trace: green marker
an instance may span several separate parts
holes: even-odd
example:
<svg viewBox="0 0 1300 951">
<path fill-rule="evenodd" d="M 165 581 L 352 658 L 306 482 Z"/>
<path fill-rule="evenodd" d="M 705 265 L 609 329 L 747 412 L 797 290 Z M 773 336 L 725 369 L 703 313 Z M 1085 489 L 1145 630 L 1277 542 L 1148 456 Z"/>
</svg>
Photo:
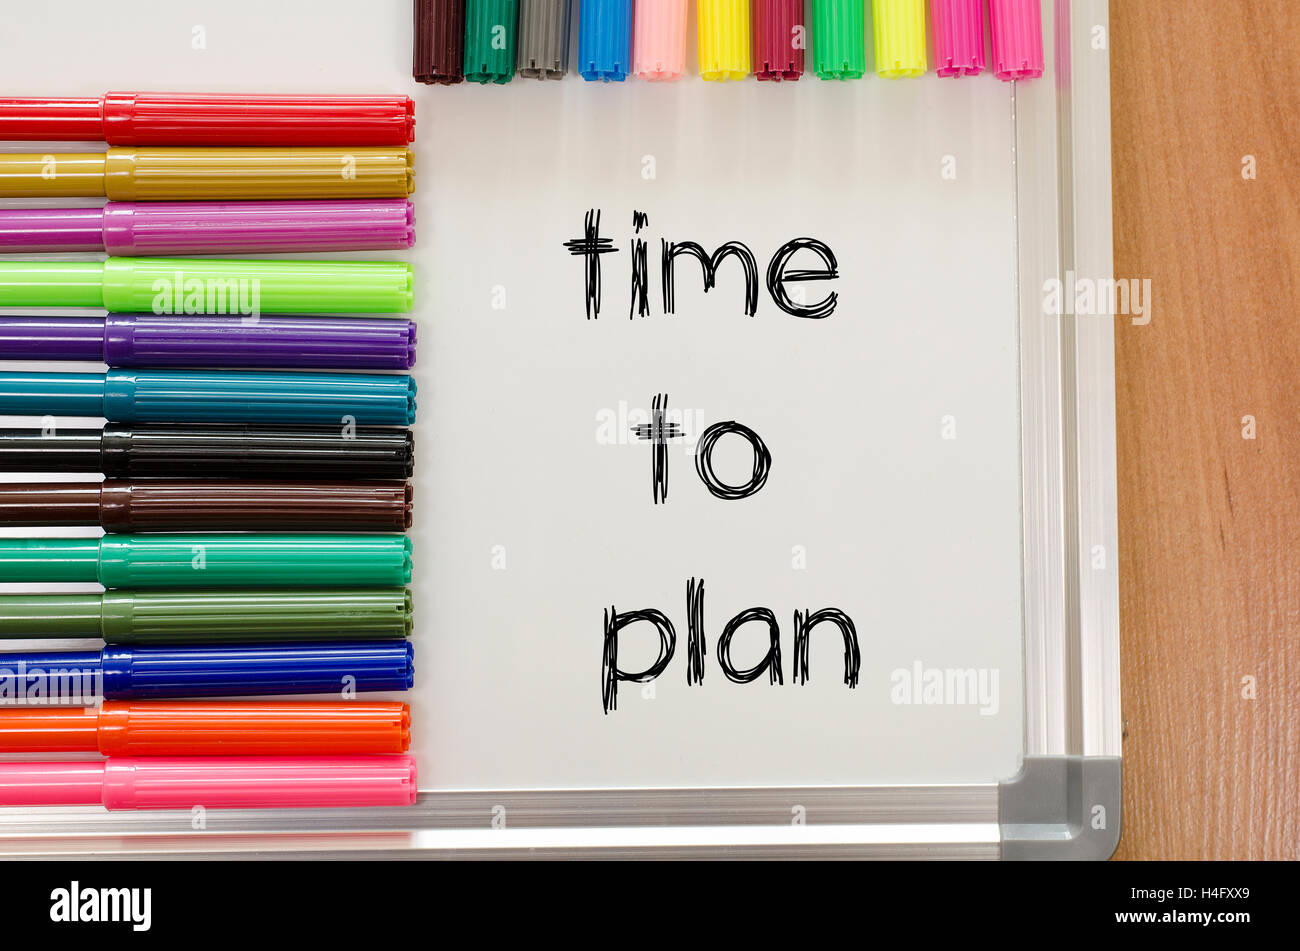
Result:
<svg viewBox="0 0 1300 951">
<path fill-rule="evenodd" d="M 812 28 L 814 72 L 819 79 L 829 80 L 861 79 L 866 71 L 866 43 L 865 0 L 812 0 Z"/>
<path fill-rule="evenodd" d="M 115 313 L 256 315 L 262 313 L 405 313 L 413 306 L 413 273 L 410 265 L 402 262 L 275 260 L 229 260 L 178 258 L 109 258 L 103 262 L 0 262 L 0 306 L 39 307 L 102 307 Z"/>
<path fill-rule="evenodd" d="M 405 588 L 321 589 L 280 590 L 244 589 L 220 591 L 198 590 L 141 591 L 115 590 L 97 594 L 0 595 L 0 639 L 99 638 L 110 644 L 143 644 L 401 639 L 410 636 L 412 625 L 412 598 Z"/>
<path fill-rule="evenodd" d="M 515 67 L 518 0 L 467 0 L 465 13 L 464 76 L 467 81 L 478 83 L 508 83 L 513 78 Z"/>
<path fill-rule="evenodd" d="M 403 586 L 411 579 L 411 542 L 406 536 L 384 535 L 127 534 L 109 535 L 99 539 L 0 539 L 0 582 L 98 582 L 109 588 L 195 588 L 242 586 L 364 585 Z"/>
</svg>

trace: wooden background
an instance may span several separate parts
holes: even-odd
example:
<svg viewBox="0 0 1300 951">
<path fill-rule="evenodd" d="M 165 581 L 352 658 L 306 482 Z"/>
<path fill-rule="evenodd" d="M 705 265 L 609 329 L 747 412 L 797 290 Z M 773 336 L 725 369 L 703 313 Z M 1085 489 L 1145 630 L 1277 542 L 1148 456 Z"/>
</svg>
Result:
<svg viewBox="0 0 1300 951">
<path fill-rule="evenodd" d="M 1300 0 L 1111 0 L 1115 277 L 1152 279 L 1153 319 L 1144 327 L 1116 318 L 1117 399 L 1123 706 L 1126 722 L 1123 836 L 1116 858 L 1300 858 L 1300 317 L 1296 295 L 1300 265 Z M 1257 179 L 1243 178 L 1243 157 L 1255 156 Z M 1255 699 L 1242 696 L 1245 677 L 1255 678 Z M 1254 417 L 1255 438 L 1243 438 L 1245 416 Z"/>
</svg>

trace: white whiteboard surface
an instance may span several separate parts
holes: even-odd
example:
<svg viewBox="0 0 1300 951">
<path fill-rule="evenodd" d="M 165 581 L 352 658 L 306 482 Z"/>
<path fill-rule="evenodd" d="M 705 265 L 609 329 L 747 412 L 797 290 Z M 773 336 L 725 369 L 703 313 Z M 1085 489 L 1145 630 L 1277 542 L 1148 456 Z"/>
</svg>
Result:
<svg viewBox="0 0 1300 951">
<path fill-rule="evenodd" d="M 1010 777 L 1023 751 L 1019 427 L 1011 95 L 995 79 L 945 80 L 712 84 L 694 78 L 674 85 L 516 82 L 504 87 L 421 88 L 410 79 L 410 4 L 235 0 L 202 6 L 150 0 L 133 4 L 133 21 L 88 1 L 64 5 L 76 32 L 37 6 L 12 10 L 5 85 L 10 95 L 97 94 L 113 89 L 410 93 L 417 99 L 417 269 L 419 340 L 415 555 L 417 686 L 409 698 L 423 789 L 978 783 Z M 611 446 L 597 439 L 602 411 L 646 410 L 659 392 L 691 422 L 739 421 L 762 435 L 774 459 L 766 486 L 749 500 L 719 501 L 704 489 L 684 448 L 669 448 L 669 499 L 651 504 L 649 446 L 633 438 Z M 822 322 L 785 316 L 761 289 L 756 317 L 741 314 L 739 269 L 729 260 L 707 297 L 691 260 L 678 261 L 676 316 L 661 315 L 658 241 L 745 242 L 763 269 L 782 242 L 811 235 L 834 249 L 842 277 L 807 287 L 810 300 L 834 288 L 839 307 Z M 602 611 L 659 608 L 677 627 L 678 653 L 645 700 L 639 684 L 622 684 L 616 711 L 601 708 Z M 785 684 L 730 684 L 717 665 L 716 637 L 732 614 L 761 604 L 780 621 Z M 925 667 L 998 671 L 998 707 L 893 703 L 892 671 Z M 844 686 L 840 638 L 828 624 L 812 635 L 810 683 L 793 684 L 792 613 L 835 606 L 854 618 L 862 652 L 859 686 Z M 620 251 L 604 256 L 604 303 L 598 321 L 583 315 L 583 265 L 564 251 L 590 207 L 602 209 L 602 231 Z M 627 319 L 633 210 L 649 215 L 651 317 Z M 708 645 L 703 686 L 686 686 L 686 585 L 705 579 Z M 622 640 L 626 668 L 653 658 L 650 628 L 638 624 Z M 738 482 L 749 461 L 724 439 L 715 458 L 718 474 Z M 757 625 L 736 635 L 737 666 L 753 664 L 762 650 Z M 49 71 L 49 49 L 60 49 L 58 73 Z M 941 177 L 950 155 L 957 177 Z"/>
</svg>

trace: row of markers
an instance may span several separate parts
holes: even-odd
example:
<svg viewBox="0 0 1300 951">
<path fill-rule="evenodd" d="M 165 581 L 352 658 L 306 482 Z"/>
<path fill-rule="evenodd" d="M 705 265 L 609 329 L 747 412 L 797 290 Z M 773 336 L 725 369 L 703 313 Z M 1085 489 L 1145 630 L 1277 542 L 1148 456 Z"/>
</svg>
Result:
<svg viewBox="0 0 1300 951">
<path fill-rule="evenodd" d="M 810 16 L 805 19 L 804 0 L 696 0 L 699 73 L 704 80 L 798 80 L 805 72 L 805 53 L 811 47 L 812 72 L 820 79 L 861 79 L 867 71 L 867 37 L 873 37 L 875 70 L 883 78 L 923 76 L 932 61 L 939 76 L 975 76 L 986 69 L 986 18 L 990 28 L 993 70 L 1000 80 L 1021 80 L 1041 77 L 1044 65 L 1040 0 L 810 0 Z M 578 74 L 586 81 L 678 80 L 686 73 L 688 0 L 415 0 L 414 78 L 423 83 L 506 83 L 516 76 L 558 80 L 568 72 L 572 10 L 578 9 Z M 927 36 L 932 46 L 932 59 L 927 56 Z"/>
<path fill-rule="evenodd" d="M 108 260 L 0 260 L 0 307 L 97 307 L 105 316 L 0 315 L 0 359 L 107 363 L 105 373 L 0 372 L 0 414 L 54 418 L 40 429 L 0 430 L 0 472 L 104 474 L 104 481 L 8 482 L 0 487 L 0 526 L 35 529 L 100 526 L 103 537 L 0 538 L 0 583 L 99 583 L 102 594 L 30 593 L 0 595 L 0 640 L 102 639 L 103 649 L 0 653 L 0 805 L 102 805 L 108 808 L 258 808 L 411 804 L 417 789 L 407 704 L 356 701 L 358 691 L 407 691 L 413 684 L 411 542 L 413 448 L 415 324 L 397 315 L 412 307 L 412 270 L 404 262 L 154 257 L 165 255 L 407 249 L 413 244 L 411 154 L 414 108 L 407 97 L 272 97 L 114 93 L 87 99 L 0 99 L 0 140 L 107 141 L 107 153 L 21 152 L 0 155 L 0 198 L 108 197 L 103 208 L 0 207 L 0 252 L 109 252 Z M 104 417 L 103 429 L 62 428 L 58 418 Z M 321 694 L 340 699 L 305 703 L 263 698 Z M 37 761 L 33 754 L 102 754 L 97 758 Z"/>
</svg>

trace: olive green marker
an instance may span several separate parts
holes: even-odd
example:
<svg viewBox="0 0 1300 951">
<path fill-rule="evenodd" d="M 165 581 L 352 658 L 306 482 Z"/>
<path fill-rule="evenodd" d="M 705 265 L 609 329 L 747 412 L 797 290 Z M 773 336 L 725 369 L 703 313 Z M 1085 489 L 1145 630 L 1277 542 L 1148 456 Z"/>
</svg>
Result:
<svg viewBox="0 0 1300 951">
<path fill-rule="evenodd" d="M 412 633 L 412 599 L 408 590 L 396 588 L 350 588 L 195 590 L 113 590 L 100 594 L 0 595 L 0 639 L 99 638 L 110 644 L 143 644 L 403 639 Z"/>
</svg>

